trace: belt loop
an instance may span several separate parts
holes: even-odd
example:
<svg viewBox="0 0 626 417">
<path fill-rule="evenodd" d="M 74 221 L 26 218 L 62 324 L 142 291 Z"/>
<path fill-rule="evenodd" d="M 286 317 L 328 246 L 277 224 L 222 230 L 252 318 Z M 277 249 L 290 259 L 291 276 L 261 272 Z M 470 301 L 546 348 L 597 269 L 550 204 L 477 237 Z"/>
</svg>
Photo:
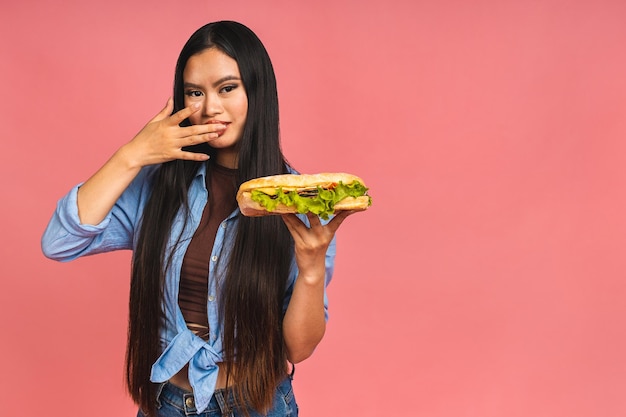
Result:
<svg viewBox="0 0 626 417">
<path fill-rule="evenodd" d="M 162 382 L 164 383 L 160 383 L 157 389 L 155 398 L 157 409 L 160 409 L 162 406 L 162 404 L 160 400 L 160 397 L 162 393 L 163 389 L 167 383 L 168 382 Z"/>
<path fill-rule="evenodd" d="M 228 405 L 226 400 L 224 396 L 224 390 L 219 389 L 214 392 L 214 396 L 216 399 L 218 403 L 220 410 L 222 416 L 227 417 L 234 417 L 234 415 L 233 411 L 229 405 Z"/>
</svg>

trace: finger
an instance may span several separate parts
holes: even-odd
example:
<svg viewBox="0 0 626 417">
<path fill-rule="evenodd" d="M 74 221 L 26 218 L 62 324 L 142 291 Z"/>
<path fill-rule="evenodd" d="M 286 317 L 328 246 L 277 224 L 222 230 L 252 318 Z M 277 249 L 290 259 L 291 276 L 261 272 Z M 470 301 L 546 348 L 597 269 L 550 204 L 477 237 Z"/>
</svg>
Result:
<svg viewBox="0 0 626 417">
<path fill-rule="evenodd" d="M 355 213 L 357 211 L 351 210 L 344 210 L 337 212 L 337 213 L 326 226 L 330 231 L 334 234 L 339 227 L 347 217 Z"/>
<path fill-rule="evenodd" d="M 196 135 L 213 134 L 210 138 L 214 138 L 219 136 L 216 134 L 222 131 L 227 127 L 225 125 L 216 123 L 212 123 L 208 124 L 202 124 L 183 127 L 180 128 L 182 133 L 180 137 L 187 137 Z"/>
<path fill-rule="evenodd" d="M 205 161 L 209 159 L 209 155 L 202 153 L 183 151 L 181 151 L 178 155 L 177 159 L 193 161 L 199 161 L 197 162 Z"/>
<path fill-rule="evenodd" d="M 183 137 L 176 139 L 175 145 L 176 145 L 178 149 L 183 149 L 181 148 L 192 146 L 203 143 L 207 143 L 218 138 L 220 136 L 216 133 L 208 133 L 197 135 Z"/>
<path fill-rule="evenodd" d="M 306 214 L 310 224 L 311 229 L 312 228 L 321 226 L 321 222 L 319 217 L 315 214 L 311 212 L 307 212 Z"/>
<path fill-rule="evenodd" d="M 171 114 L 173 107 L 173 101 L 171 97 L 167 100 L 165 107 L 154 117 L 149 121 L 152 122 L 163 120 Z"/>
<path fill-rule="evenodd" d="M 294 214 L 282 214 L 281 217 L 290 232 L 295 239 L 297 238 L 301 239 L 302 236 L 301 231 L 302 228 L 306 228 L 306 225 Z"/>
<path fill-rule="evenodd" d="M 286 214 L 281 214 L 281 216 L 288 228 L 292 228 L 296 227 L 300 224 L 302 224 L 302 222 L 295 214 L 289 213 L 284 213 Z"/>
<path fill-rule="evenodd" d="M 173 114 L 170 118 L 172 125 L 178 125 L 190 116 L 196 112 L 200 109 L 200 103 L 194 103 L 194 104 L 179 111 Z"/>
</svg>

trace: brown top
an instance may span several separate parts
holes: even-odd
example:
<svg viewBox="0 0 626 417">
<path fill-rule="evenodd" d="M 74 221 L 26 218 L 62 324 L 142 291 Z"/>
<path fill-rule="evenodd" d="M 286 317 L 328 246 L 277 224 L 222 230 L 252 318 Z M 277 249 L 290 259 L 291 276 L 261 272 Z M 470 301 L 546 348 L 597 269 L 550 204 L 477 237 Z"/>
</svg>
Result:
<svg viewBox="0 0 626 417">
<path fill-rule="evenodd" d="M 217 230 L 222 221 L 228 217 L 236 207 L 236 178 L 237 170 L 224 167 L 210 163 L 207 172 L 207 188 L 209 192 L 207 203 L 203 211 L 200 223 L 188 247 L 182 264 L 179 294 L 179 306 L 190 330 L 208 341 L 209 330 L 207 311 L 207 303 L 209 275 L 209 262 Z"/>
</svg>

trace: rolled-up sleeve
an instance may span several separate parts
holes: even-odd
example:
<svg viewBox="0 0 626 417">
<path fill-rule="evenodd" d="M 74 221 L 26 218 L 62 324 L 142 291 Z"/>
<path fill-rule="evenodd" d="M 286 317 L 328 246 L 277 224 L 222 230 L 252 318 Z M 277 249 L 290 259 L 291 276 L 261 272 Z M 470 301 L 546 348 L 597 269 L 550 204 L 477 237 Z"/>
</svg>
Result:
<svg viewBox="0 0 626 417">
<path fill-rule="evenodd" d="M 147 177 L 152 170 L 144 169 L 128 187 L 102 222 L 96 225 L 81 224 L 78 212 L 77 195 L 80 184 L 71 189 L 57 204 L 56 208 L 42 236 L 41 245 L 43 254 L 48 258 L 59 261 L 70 261 L 82 256 L 124 249 L 132 249 L 137 225 L 147 197 Z"/>
</svg>

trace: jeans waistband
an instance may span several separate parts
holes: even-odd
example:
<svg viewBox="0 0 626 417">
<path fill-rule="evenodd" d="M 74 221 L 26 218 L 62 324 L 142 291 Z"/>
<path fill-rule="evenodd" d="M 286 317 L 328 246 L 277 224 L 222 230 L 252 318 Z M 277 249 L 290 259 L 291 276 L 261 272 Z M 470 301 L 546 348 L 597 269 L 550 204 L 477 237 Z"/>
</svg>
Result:
<svg viewBox="0 0 626 417">
<path fill-rule="evenodd" d="M 182 411 L 187 415 L 192 415 L 197 414 L 194 397 L 193 393 L 168 382 L 164 382 L 158 389 L 157 394 L 157 408 L 161 407 L 164 401 Z M 235 407 L 235 400 L 233 391 L 225 389 L 217 389 L 212 396 L 207 407 L 202 413 L 214 413 L 219 412 L 228 417 L 227 411 Z M 288 375 L 279 385 L 278 388 L 291 384 L 292 375 Z"/>
<path fill-rule="evenodd" d="M 177 408 L 185 411 L 185 414 L 190 414 L 197 413 L 193 393 L 168 382 L 165 382 L 159 386 L 156 399 L 157 404 L 157 408 L 161 408 L 164 402 L 168 403 Z M 209 406 L 206 411 L 210 411 L 213 407 L 213 411 L 219 411 L 219 406 L 215 410 L 213 397 Z"/>
</svg>

